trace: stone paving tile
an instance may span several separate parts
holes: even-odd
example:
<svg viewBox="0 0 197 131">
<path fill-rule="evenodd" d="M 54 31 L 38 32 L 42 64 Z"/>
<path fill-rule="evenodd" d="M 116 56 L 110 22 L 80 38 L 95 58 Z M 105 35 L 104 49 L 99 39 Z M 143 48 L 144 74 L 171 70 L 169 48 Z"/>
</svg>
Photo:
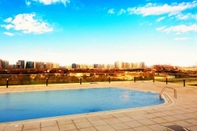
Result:
<svg viewBox="0 0 197 131">
<path fill-rule="evenodd" d="M 79 123 L 75 123 L 78 129 L 87 128 L 88 127 L 92 127 L 93 125 L 89 122 L 81 122 Z"/>
<path fill-rule="evenodd" d="M 109 119 L 105 119 L 105 123 L 106 122 L 109 124 L 113 124 L 122 122 L 117 118 L 111 118 Z"/>
<path fill-rule="evenodd" d="M 164 119 L 168 121 L 169 122 L 178 121 L 178 119 L 172 116 L 164 116 L 166 117 L 161 117 Z"/>
<path fill-rule="evenodd" d="M 155 113 L 151 113 L 157 117 L 161 117 L 166 116 L 168 115 L 161 112 L 157 112 Z"/>
<path fill-rule="evenodd" d="M 111 115 L 114 115 L 112 116 L 118 118 L 126 116 L 124 113 L 116 113 Z"/>
<path fill-rule="evenodd" d="M 74 122 L 70 119 L 58 119 L 57 121 L 58 125 L 61 125 L 70 124 Z"/>
<path fill-rule="evenodd" d="M 163 112 L 161 113 L 166 115 L 164 116 L 174 115 L 172 111 L 164 111 L 166 112 Z"/>
<path fill-rule="evenodd" d="M 87 122 L 89 121 L 85 118 L 74 118 L 73 121 L 74 123 Z"/>
<path fill-rule="evenodd" d="M 181 115 L 173 115 L 173 117 L 179 120 L 185 120 L 189 118 L 189 117 L 182 114 L 183 115 L 179 114 Z"/>
<path fill-rule="evenodd" d="M 146 113 L 150 114 L 157 113 L 158 112 L 157 108 L 156 110 L 154 109 L 150 109 L 146 111 L 148 112 Z"/>
<path fill-rule="evenodd" d="M 154 131 L 164 131 L 166 128 L 165 127 L 158 124 L 154 124 L 156 125 L 149 125 L 148 127 Z"/>
<path fill-rule="evenodd" d="M 41 127 L 53 126 L 57 126 L 57 122 L 54 120 L 50 120 L 52 121 L 42 121 L 41 123 Z"/>
<path fill-rule="evenodd" d="M 195 118 L 197 117 L 193 114 L 195 113 L 188 113 L 183 115 L 189 118 Z"/>
<path fill-rule="evenodd" d="M 117 124 L 113 124 L 109 125 L 111 126 L 116 130 L 128 129 L 131 128 L 127 125 L 123 123 L 115 123 Z"/>
<path fill-rule="evenodd" d="M 195 119 L 190 119 L 188 120 L 185 121 L 194 125 L 197 125 L 197 120 Z"/>
<path fill-rule="evenodd" d="M 114 118 L 114 116 L 110 114 L 102 114 L 104 115 L 100 115 L 98 116 L 102 119 L 107 119 Z"/>
<path fill-rule="evenodd" d="M 192 126 L 187 128 L 190 130 L 193 131 L 197 131 L 197 126 Z"/>
<path fill-rule="evenodd" d="M 98 116 L 89 116 L 85 118 L 89 120 L 87 121 L 95 121 L 100 120 L 102 119 Z"/>
<path fill-rule="evenodd" d="M 134 131 L 136 130 L 129 128 L 131 129 L 127 129 L 117 130 L 118 131 Z"/>
<path fill-rule="evenodd" d="M 108 125 L 107 124 L 107 122 L 103 120 L 100 120 L 96 121 L 90 121 L 90 123 L 94 126 Z"/>
<path fill-rule="evenodd" d="M 158 117 L 156 118 L 155 118 L 150 119 L 156 123 L 164 123 L 168 121 L 162 118 Z"/>
<path fill-rule="evenodd" d="M 139 116 L 134 115 L 136 116 L 131 116 L 129 117 L 135 120 L 139 120 L 146 119 L 145 116 L 137 115 Z"/>
<path fill-rule="evenodd" d="M 29 123 L 24 123 L 23 131 L 24 130 L 36 129 L 40 129 L 40 122 L 27 122 Z"/>
<path fill-rule="evenodd" d="M 177 122 L 173 122 L 176 124 L 184 127 L 188 127 L 194 125 L 190 123 L 185 121 L 175 121 Z"/>
<path fill-rule="evenodd" d="M 59 126 L 49 126 L 41 128 L 41 131 L 60 131 L 58 127 Z"/>
<path fill-rule="evenodd" d="M 138 121 L 144 125 L 150 125 L 157 124 L 149 119 L 146 119 Z"/>
<path fill-rule="evenodd" d="M 127 116 L 124 117 L 118 118 L 120 121 L 125 122 L 133 121 L 134 120 Z"/>
<path fill-rule="evenodd" d="M 23 131 L 41 131 L 41 129 L 39 128 L 35 129 L 21 130 Z"/>
<path fill-rule="evenodd" d="M 136 131 L 153 131 L 153 130 L 145 126 L 140 126 L 142 127 L 137 127 L 133 129 Z"/>
<path fill-rule="evenodd" d="M 21 124 L 15 124 L 13 125 L 12 123 L 11 125 L 7 125 L 4 129 L 3 131 L 22 131 L 23 125 Z"/>
<path fill-rule="evenodd" d="M 95 128 L 99 131 L 117 131 L 115 129 L 108 125 L 103 125 L 101 126 L 95 126 Z"/>
<path fill-rule="evenodd" d="M 98 131 L 93 127 L 87 127 L 89 128 L 79 129 L 79 131 Z"/>
<path fill-rule="evenodd" d="M 60 131 L 64 131 L 77 130 L 77 129 L 76 125 L 72 123 L 73 124 L 69 124 L 61 125 L 59 126 L 60 130 Z"/>
<path fill-rule="evenodd" d="M 126 122 L 125 124 L 132 128 L 137 127 L 143 126 L 142 125 L 142 124 L 136 121 L 131 121 L 133 122 Z"/>
<path fill-rule="evenodd" d="M 149 114 L 145 115 L 145 117 L 150 119 L 155 118 L 158 116 L 154 115 L 154 112 L 153 114 Z"/>
<path fill-rule="evenodd" d="M 0 131 L 4 131 L 2 130 L 4 129 L 6 125 L 2 124 L 1 126 L 0 124 Z"/>
<path fill-rule="evenodd" d="M 167 122 L 165 123 L 160 123 L 161 126 L 165 126 L 176 125 L 175 123 L 171 122 Z"/>
</svg>

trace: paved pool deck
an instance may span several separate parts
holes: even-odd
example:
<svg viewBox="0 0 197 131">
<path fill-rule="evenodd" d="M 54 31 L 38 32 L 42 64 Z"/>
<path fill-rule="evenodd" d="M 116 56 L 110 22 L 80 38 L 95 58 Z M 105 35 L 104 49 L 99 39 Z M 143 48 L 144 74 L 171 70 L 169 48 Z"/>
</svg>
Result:
<svg viewBox="0 0 197 131">
<path fill-rule="evenodd" d="M 74 115 L 57 117 L 37 119 L 5 123 L 0 123 L 0 131 L 165 131 L 165 126 L 172 125 L 178 125 L 186 127 L 192 131 L 197 131 L 197 87 L 184 87 L 180 85 L 172 84 L 168 83 L 167 86 L 175 88 L 177 91 L 178 97 L 174 99 L 174 93 L 172 89 L 167 88 L 164 92 L 163 96 L 167 102 L 161 105 L 139 108 L 121 110 L 101 112 L 76 115 Z M 161 82 L 135 82 L 115 82 L 107 83 L 101 83 L 92 84 L 88 83 L 83 83 L 82 85 L 76 84 L 57 84 L 46 86 L 45 85 L 11 86 L 8 88 L 0 87 L 0 93 L 17 92 L 35 91 L 46 90 L 58 90 L 74 88 L 81 88 L 104 87 L 118 87 L 127 88 L 145 91 L 151 91 L 159 93 L 166 84 Z"/>
</svg>

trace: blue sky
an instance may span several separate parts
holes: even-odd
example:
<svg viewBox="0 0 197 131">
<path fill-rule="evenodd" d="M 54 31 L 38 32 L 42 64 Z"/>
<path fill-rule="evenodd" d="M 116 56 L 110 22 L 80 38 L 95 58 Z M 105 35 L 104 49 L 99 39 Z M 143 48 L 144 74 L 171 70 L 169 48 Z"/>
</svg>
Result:
<svg viewBox="0 0 197 131">
<path fill-rule="evenodd" d="M 139 62 L 143 61 L 146 65 L 161 64 L 168 64 L 182 66 L 192 66 L 197 65 L 197 1 L 179 0 L 174 1 L 170 0 L 0 0 L 0 59 L 7 60 L 13 65 L 19 60 L 36 61 L 53 62 L 60 63 L 60 65 L 69 65 L 73 63 L 85 64 L 102 63 L 112 64 L 116 61 L 133 62 Z"/>
</svg>

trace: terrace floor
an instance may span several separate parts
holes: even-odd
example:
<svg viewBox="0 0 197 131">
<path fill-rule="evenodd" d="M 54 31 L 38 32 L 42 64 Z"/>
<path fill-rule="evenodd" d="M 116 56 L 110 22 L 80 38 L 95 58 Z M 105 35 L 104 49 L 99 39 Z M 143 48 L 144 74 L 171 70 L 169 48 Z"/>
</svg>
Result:
<svg viewBox="0 0 197 131">
<path fill-rule="evenodd" d="M 192 131 L 197 131 L 197 87 L 184 87 L 180 85 L 172 84 L 167 85 L 176 89 L 179 97 L 175 100 L 173 90 L 167 88 L 164 92 L 164 96 L 166 96 L 166 103 L 161 105 L 139 108 L 121 110 L 92 113 L 66 116 L 47 118 L 38 119 L 21 121 L 6 123 L 0 123 L 0 131 L 165 131 L 165 126 L 172 125 L 178 125 L 186 127 Z M 83 85 L 75 84 L 56 84 L 47 86 L 43 85 L 10 86 L 10 88 L 0 87 L 0 93 L 15 92 L 35 91 L 44 90 L 56 90 L 61 89 L 80 88 L 103 87 L 120 87 L 148 91 L 160 92 L 161 90 L 167 84 L 160 82 L 135 82 L 115 82 L 107 83 L 101 83 L 94 84 L 86 83 L 81 84 Z"/>
</svg>

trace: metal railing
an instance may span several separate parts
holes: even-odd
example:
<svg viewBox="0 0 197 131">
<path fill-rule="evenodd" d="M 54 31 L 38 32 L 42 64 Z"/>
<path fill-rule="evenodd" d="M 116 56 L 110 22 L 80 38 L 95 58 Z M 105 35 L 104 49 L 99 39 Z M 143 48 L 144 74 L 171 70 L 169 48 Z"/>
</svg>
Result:
<svg viewBox="0 0 197 131">
<path fill-rule="evenodd" d="M 176 89 L 172 88 L 174 87 L 164 86 L 166 87 L 163 87 L 160 93 L 160 100 L 161 98 L 162 93 L 166 90 L 164 89 L 168 88 L 174 90 L 174 97 L 177 98 L 177 93 Z"/>
</svg>

